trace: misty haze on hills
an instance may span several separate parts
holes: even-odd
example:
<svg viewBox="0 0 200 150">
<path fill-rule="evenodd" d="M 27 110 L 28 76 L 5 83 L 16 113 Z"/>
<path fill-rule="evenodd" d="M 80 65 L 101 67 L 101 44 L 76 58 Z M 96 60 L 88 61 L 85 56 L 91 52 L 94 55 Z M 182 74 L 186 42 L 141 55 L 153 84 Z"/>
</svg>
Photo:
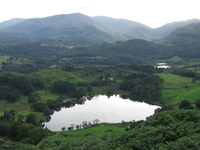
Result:
<svg viewBox="0 0 200 150">
<path fill-rule="evenodd" d="M 95 17 L 91 17 L 78 13 L 58 15 L 42 18 L 21 19 L 17 18 L 13 19 L 0 23 L 0 36 L 6 37 L 17 38 L 23 38 L 31 40 L 40 40 L 49 39 L 66 41 L 70 41 L 75 42 L 78 38 L 78 41 L 85 40 L 84 44 L 96 44 L 104 42 L 112 42 L 120 40 L 138 39 L 151 40 L 161 39 L 167 36 L 178 28 L 185 26 L 192 23 L 199 23 L 200 20 L 196 19 L 189 20 L 185 21 L 177 22 L 170 23 L 158 28 L 153 29 L 145 25 L 138 22 L 124 19 L 116 19 L 108 17 L 102 16 Z M 87 41 L 94 41 L 91 43 Z"/>
</svg>

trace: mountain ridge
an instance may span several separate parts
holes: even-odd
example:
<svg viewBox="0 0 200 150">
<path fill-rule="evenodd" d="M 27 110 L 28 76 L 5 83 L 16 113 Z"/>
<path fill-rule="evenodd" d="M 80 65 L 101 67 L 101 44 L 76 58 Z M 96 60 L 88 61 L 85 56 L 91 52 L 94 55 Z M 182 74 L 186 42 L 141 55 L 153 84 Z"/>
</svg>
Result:
<svg viewBox="0 0 200 150">
<path fill-rule="evenodd" d="M 190 20 L 179 22 L 170 23 L 158 28 L 153 29 L 141 23 L 124 19 L 115 19 L 108 17 L 103 16 L 91 17 L 84 15 L 80 13 L 75 13 L 71 14 L 64 14 L 51 16 L 43 18 L 35 18 L 20 20 L 12 22 L 12 20 L 6 22 L 8 25 L 3 28 L 0 28 L 0 36 L 19 38 L 26 38 L 32 40 L 42 40 L 49 39 L 67 41 L 72 44 L 91 45 L 98 44 L 104 42 L 113 42 L 119 40 L 141 39 L 148 40 L 152 40 L 161 39 L 165 37 L 171 33 L 178 28 L 189 24 L 195 22 L 200 22 L 198 19 Z M 6 23 L 0 23 L 0 27 Z"/>
</svg>

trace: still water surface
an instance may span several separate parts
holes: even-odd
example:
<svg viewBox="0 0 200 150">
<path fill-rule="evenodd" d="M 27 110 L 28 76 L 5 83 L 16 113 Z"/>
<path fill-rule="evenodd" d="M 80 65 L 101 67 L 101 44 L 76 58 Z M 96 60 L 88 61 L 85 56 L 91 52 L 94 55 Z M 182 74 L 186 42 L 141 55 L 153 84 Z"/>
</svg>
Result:
<svg viewBox="0 0 200 150">
<path fill-rule="evenodd" d="M 82 105 L 77 104 L 73 107 L 69 108 L 63 108 L 59 111 L 54 113 L 51 117 L 50 121 L 45 123 L 45 127 L 46 127 L 52 131 L 61 131 L 62 126 L 67 128 L 71 126 L 71 124 L 79 125 L 83 123 L 83 121 L 85 121 L 93 123 L 94 120 L 97 119 L 101 122 L 112 123 L 118 123 L 122 122 L 122 120 L 127 122 L 135 120 L 136 121 L 140 120 L 144 120 L 149 116 L 153 114 L 155 109 L 159 108 L 159 106 L 152 105 L 146 104 L 148 103 L 136 102 L 132 101 L 128 99 L 123 99 L 118 96 L 112 96 L 108 98 L 107 96 L 99 95 L 101 96 L 96 96 L 91 100 L 86 100 L 84 104 Z"/>
</svg>

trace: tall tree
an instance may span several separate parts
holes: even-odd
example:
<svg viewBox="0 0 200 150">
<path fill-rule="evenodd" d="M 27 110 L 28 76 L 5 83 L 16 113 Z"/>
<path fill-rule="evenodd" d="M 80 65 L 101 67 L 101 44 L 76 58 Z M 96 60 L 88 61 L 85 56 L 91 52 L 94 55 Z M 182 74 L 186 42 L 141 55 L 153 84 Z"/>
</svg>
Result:
<svg viewBox="0 0 200 150">
<path fill-rule="evenodd" d="M 28 115 L 27 116 L 25 121 L 28 123 L 35 125 L 37 125 L 37 122 L 36 115 L 32 113 Z"/>
</svg>

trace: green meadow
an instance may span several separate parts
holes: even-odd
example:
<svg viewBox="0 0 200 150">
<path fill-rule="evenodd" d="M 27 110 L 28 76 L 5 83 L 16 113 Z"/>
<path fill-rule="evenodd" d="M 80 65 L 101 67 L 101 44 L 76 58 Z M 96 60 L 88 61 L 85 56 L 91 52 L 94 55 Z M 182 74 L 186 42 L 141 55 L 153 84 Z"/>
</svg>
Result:
<svg viewBox="0 0 200 150">
<path fill-rule="evenodd" d="M 127 123 L 121 124 L 115 124 L 99 123 L 101 124 L 93 125 L 93 126 L 89 128 L 76 130 L 70 131 L 68 131 L 58 132 L 58 134 L 76 135 L 83 135 L 87 134 L 100 135 L 106 132 L 124 132 L 126 127 L 127 127 Z"/>
<path fill-rule="evenodd" d="M 200 99 L 200 86 L 197 86 L 193 87 L 177 89 L 162 89 L 162 96 L 165 103 L 172 104 L 179 104 L 181 101 L 186 100 L 190 101 L 191 103 L 195 103 L 196 100 Z"/>
<path fill-rule="evenodd" d="M 61 71 L 63 70 L 57 69 L 43 69 L 45 70 L 41 70 L 37 73 L 39 74 L 45 78 L 46 78 L 46 79 L 48 83 L 49 84 L 50 84 L 58 80 L 67 80 L 74 83 L 88 81 L 76 75 L 71 72 Z"/>
<path fill-rule="evenodd" d="M 178 75 L 166 73 L 162 73 L 157 75 L 161 76 L 160 77 L 164 79 L 163 86 L 163 88 L 183 88 L 187 86 L 195 86 L 200 85 L 200 81 L 196 80 L 198 81 L 192 82 L 192 78 L 186 77 L 185 77 Z"/>
<path fill-rule="evenodd" d="M 192 82 L 192 78 L 184 77 L 177 75 L 164 73 L 160 73 L 159 76 L 164 79 L 162 92 L 162 96 L 165 103 L 170 104 L 179 104 L 181 101 L 186 100 L 191 101 L 189 102 L 193 103 L 197 100 L 200 99 L 200 81 L 198 81 Z"/>
</svg>

